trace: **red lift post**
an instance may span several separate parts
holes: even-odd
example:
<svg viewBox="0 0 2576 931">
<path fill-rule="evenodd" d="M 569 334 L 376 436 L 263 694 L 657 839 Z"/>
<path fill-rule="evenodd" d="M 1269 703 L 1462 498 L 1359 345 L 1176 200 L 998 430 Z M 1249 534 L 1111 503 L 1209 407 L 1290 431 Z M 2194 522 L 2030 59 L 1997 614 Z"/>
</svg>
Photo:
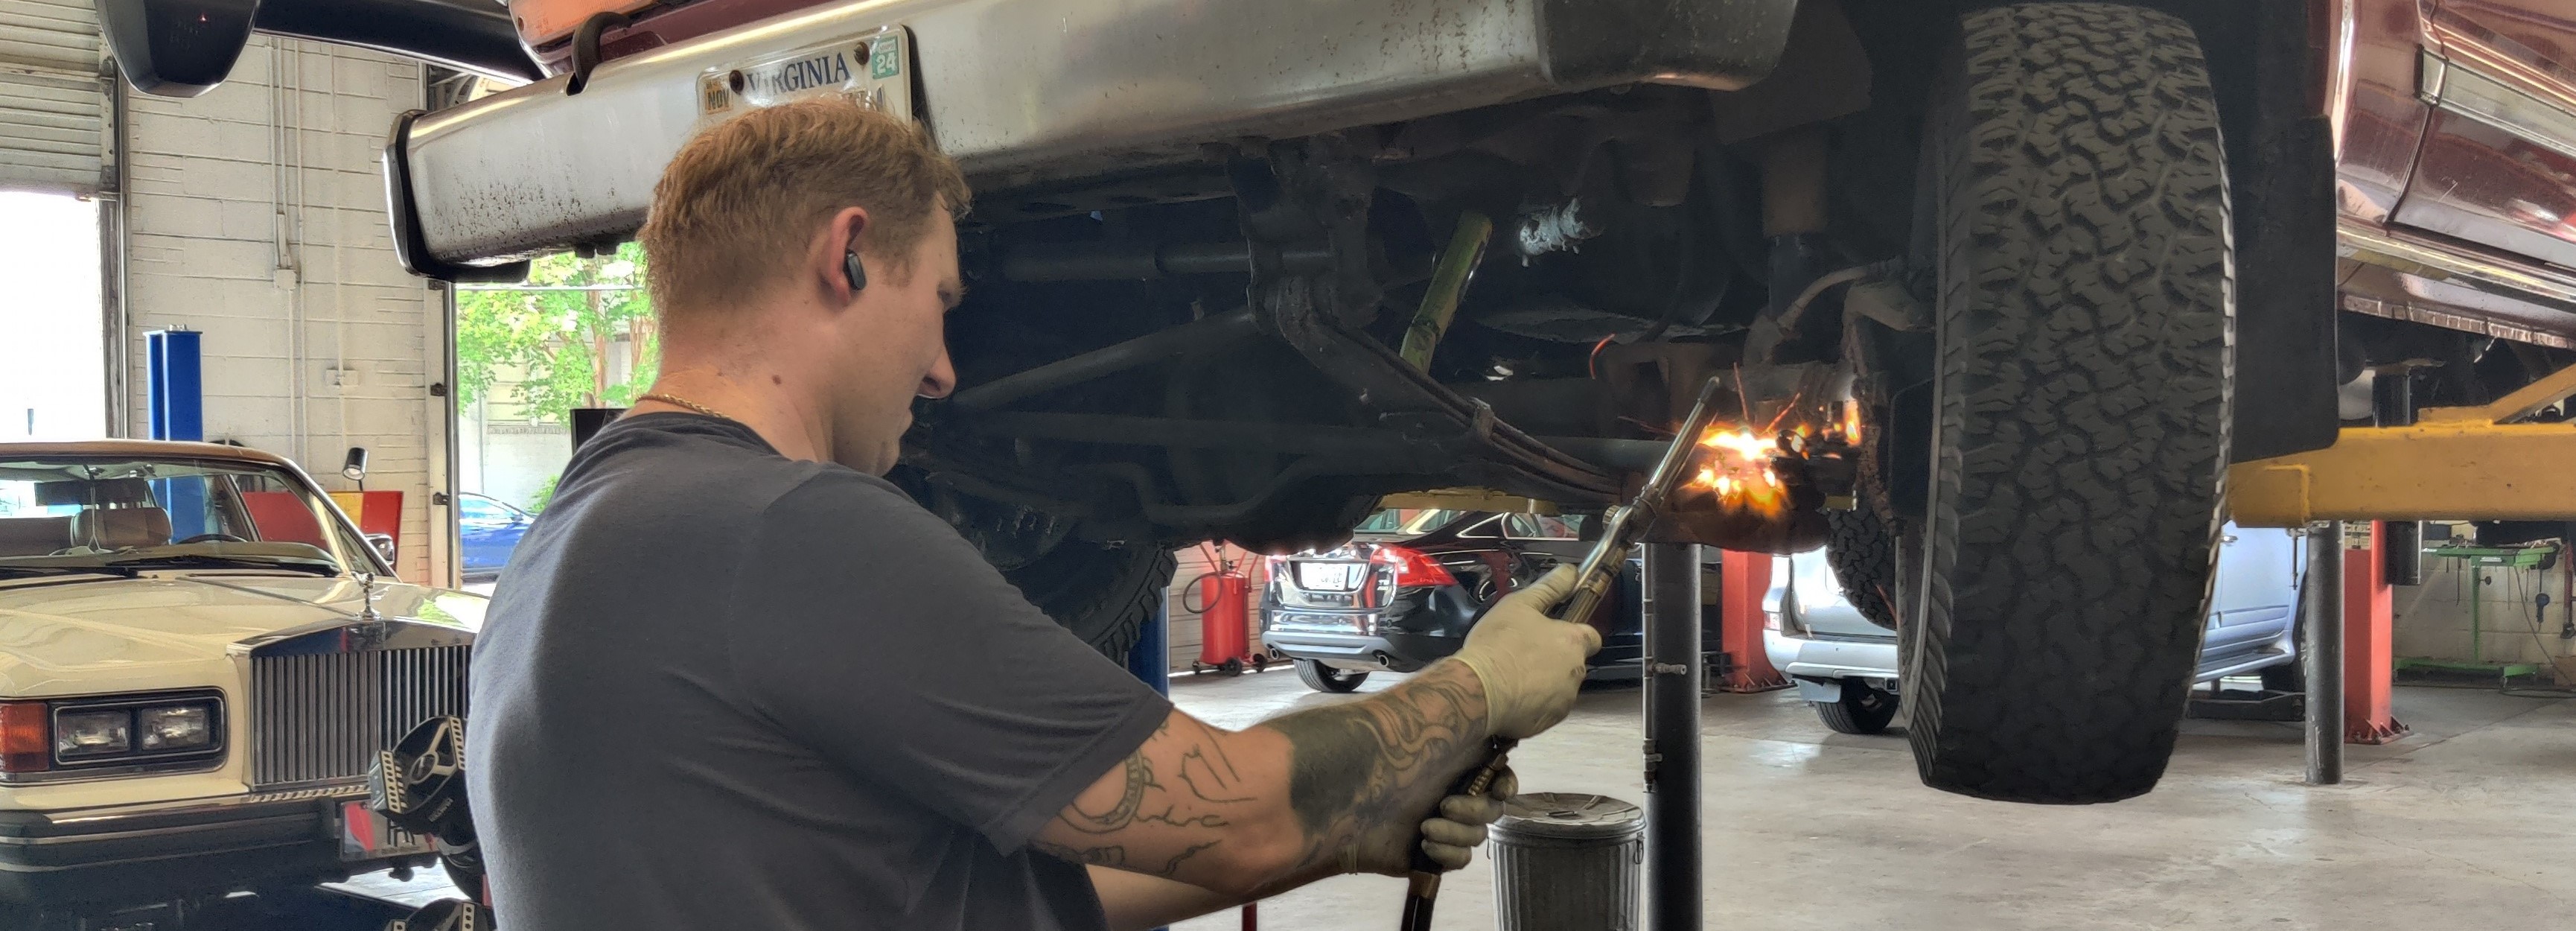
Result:
<svg viewBox="0 0 2576 931">
<path fill-rule="evenodd" d="M 1764 645 L 1763 602 L 1770 585 L 1773 559 L 1769 554 L 1726 551 L 1721 554 L 1721 597 L 1722 634 L 1719 649 L 1727 659 L 1722 677 L 1718 678 L 1717 689 L 1738 693 L 1769 691 L 1789 687 L 1789 681 L 1769 663 Z"/>
<path fill-rule="evenodd" d="M 2345 626 L 2345 738 L 2348 743 L 2377 745 L 2391 742 L 2408 733 L 2408 728 L 2393 717 L 2391 699 L 2393 668 L 2393 596 L 2381 550 L 2388 538 L 2385 522 L 2373 521 L 2367 524 L 2368 548 L 2351 548 L 2343 541 L 2334 541 L 2344 549 Z"/>
</svg>

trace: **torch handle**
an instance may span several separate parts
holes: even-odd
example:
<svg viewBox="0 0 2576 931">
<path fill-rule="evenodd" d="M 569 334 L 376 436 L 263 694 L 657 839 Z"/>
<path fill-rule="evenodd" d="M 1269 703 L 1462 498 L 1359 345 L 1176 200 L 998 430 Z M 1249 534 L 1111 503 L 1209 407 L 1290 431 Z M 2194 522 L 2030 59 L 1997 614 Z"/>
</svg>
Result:
<svg viewBox="0 0 2576 931">
<path fill-rule="evenodd" d="M 1436 898 L 1441 884 L 1441 870 L 1417 844 L 1412 853 L 1414 870 L 1408 876 L 1408 891 L 1400 927 L 1401 931 L 1429 931 Z M 1513 739 L 1497 737 L 1488 741 L 1488 760 L 1481 766 L 1465 774 L 1451 790 L 1450 795 L 1479 796 L 1486 794 L 1507 766 L 1507 757 L 1518 741 Z"/>
<path fill-rule="evenodd" d="M 1579 623 L 1588 622 L 1609 591 L 1630 551 L 1643 539 L 1689 476 L 1689 464 L 1715 414 L 1715 401 L 1720 392 L 1721 381 L 1713 376 L 1704 386 L 1676 435 L 1630 504 L 1612 507 L 1604 514 L 1598 539 L 1579 565 L 1575 588 L 1552 616 L 1562 620 Z"/>
<path fill-rule="evenodd" d="M 1560 620 L 1572 623 L 1587 623 L 1608 595 L 1616 576 L 1616 572 L 1598 572 L 1578 575 L 1575 586 L 1553 615 Z"/>
<path fill-rule="evenodd" d="M 1684 480 L 1690 460 L 1714 415 L 1713 404 L 1722 382 L 1713 376 L 1703 387 L 1688 417 L 1632 504 L 1611 508 L 1604 516 L 1600 536 L 1579 566 L 1575 586 L 1550 616 L 1566 622 L 1587 623 L 1606 598 L 1629 551 L 1640 542 Z M 1400 931 L 1429 931 L 1442 873 L 1416 844 Z M 1450 795 L 1483 795 L 1506 767 L 1506 758 L 1518 740 L 1496 737 L 1489 740 L 1487 763 L 1465 774 Z"/>
</svg>

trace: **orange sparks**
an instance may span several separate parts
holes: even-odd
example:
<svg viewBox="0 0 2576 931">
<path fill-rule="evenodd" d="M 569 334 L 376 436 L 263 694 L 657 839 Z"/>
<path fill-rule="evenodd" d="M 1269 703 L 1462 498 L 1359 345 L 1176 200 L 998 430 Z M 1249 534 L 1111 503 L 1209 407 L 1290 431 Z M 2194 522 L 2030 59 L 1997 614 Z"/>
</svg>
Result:
<svg viewBox="0 0 2576 931">
<path fill-rule="evenodd" d="M 1700 443 L 1703 447 L 1733 451 L 1739 457 L 1748 462 L 1767 464 L 1776 447 L 1774 443 L 1764 440 L 1748 430 L 1720 431 L 1713 430 L 1703 437 Z"/>
<path fill-rule="evenodd" d="M 1785 489 L 1773 471 L 1772 459 L 1778 447 L 1748 430 L 1712 430 L 1700 439 L 1700 446 L 1711 451 L 1694 477 L 1692 485 L 1711 491 L 1723 506 L 1731 510 L 1755 512 L 1765 516 L 1776 515 L 1784 509 L 1786 502 Z"/>
</svg>

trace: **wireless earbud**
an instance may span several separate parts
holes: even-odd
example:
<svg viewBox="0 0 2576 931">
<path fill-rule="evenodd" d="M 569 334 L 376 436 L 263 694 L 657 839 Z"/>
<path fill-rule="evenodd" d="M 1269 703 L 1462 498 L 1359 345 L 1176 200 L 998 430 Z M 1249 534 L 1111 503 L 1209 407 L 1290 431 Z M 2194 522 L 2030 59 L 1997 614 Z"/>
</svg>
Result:
<svg viewBox="0 0 2576 931">
<path fill-rule="evenodd" d="M 845 278 L 853 295 L 865 289 L 867 285 L 867 278 L 859 254 L 853 249 L 845 254 L 844 268 Z"/>
</svg>

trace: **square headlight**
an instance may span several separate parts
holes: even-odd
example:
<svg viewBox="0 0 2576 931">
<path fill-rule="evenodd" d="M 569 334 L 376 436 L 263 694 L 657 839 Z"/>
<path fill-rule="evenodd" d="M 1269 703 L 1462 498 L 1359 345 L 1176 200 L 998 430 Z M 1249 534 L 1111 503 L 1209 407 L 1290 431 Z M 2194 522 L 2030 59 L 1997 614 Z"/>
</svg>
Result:
<svg viewBox="0 0 2576 931">
<path fill-rule="evenodd" d="M 132 750 L 133 715 L 125 709 L 88 711 L 65 711 L 56 715 L 54 747 L 57 758 L 67 760 L 123 754 Z"/>
<path fill-rule="evenodd" d="M 207 748 L 213 742 L 211 709 L 206 703 L 141 708 L 136 711 L 137 742 L 141 751 L 149 753 L 182 751 Z"/>
</svg>

